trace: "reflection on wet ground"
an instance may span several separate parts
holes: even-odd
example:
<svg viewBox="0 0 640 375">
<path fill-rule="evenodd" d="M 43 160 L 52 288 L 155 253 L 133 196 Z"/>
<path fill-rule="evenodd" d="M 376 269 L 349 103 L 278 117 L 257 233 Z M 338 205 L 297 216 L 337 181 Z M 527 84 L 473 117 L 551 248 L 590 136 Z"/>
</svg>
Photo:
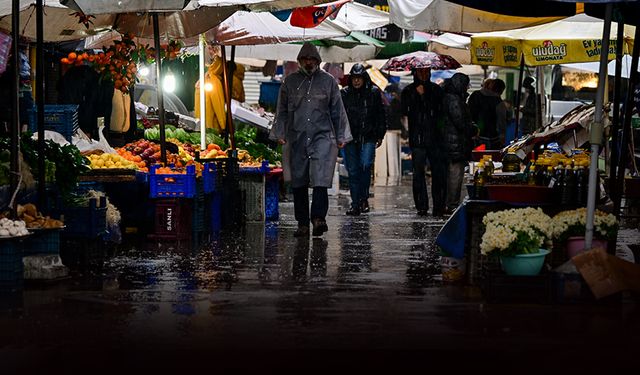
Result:
<svg viewBox="0 0 640 375">
<path fill-rule="evenodd" d="M 170 249 L 128 248 L 121 251 L 106 264 L 101 275 L 27 289 L 20 295 L 3 296 L 0 300 L 0 358 L 6 365 L 39 371 L 64 362 L 64 369 L 79 370 L 110 360 L 124 361 L 129 368 L 184 368 L 205 362 L 210 369 L 257 369 L 270 365 L 268 373 L 312 363 L 315 369 L 330 368 L 361 370 L 378 368 L 401 369 L 453 367 L 451 371 L 499 361 L 505 370 L 525 353 L 565 362 L 548 366 L 549 370 L 573 366 L 593 368 L 605 355 L 623 368 L 627 354 L 640 343 L 640 320 L 636 303 L 611 306 L 494 305 L 484 303 L 477 288 L 442 284 L 438 251 L 433 244 L 443 219 L 415 215 L 409 186 L 394 187 L 376 187 L 371 213 L 355 217 L 344 216 L 349 200 L 344 195 L 332 198 L 328 220 L 329 230 L 322 238 L 294 239 L 295 224 L 292 203 L 281 203 L 281 219 L 272 223 L 249 223 L 237 233 L 225 235 L 197 249 Z"/>
</svg>

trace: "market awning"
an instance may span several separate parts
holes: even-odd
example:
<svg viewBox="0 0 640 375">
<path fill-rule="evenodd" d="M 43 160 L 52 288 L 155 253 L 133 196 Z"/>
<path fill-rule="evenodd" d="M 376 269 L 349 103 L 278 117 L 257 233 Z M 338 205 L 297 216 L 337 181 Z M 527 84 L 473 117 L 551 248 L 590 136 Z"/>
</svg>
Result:
<svg viewBox="0 0 640 375">
<path fill-rule="evenodd" d="M 391 22 L 404 29 L 410 30 L 429 31 L 463 32 L 467 33 L 506 30 L 542 24 L 563 18 L 561 17 L 520 17 L 503 15 L 482 11 L 441 0 L 388 0 L 390 11 Z M 527 7 L 532 5 L 528 2 Z"/>
<path fill-rule="evenodd" d="M 383 26 L 389 23 L 389 18 L 388 14 L 358 3 L 347 3 L 340 10 L 335 19 L 327 19 L 315 28 L 302 28 L 293 26 L 287 21 L 282 21 L 272 14 L 267 12 L 251 12 L 239 11 L 216 27 L 206 32 L 206 39 L 225 45 L 248 45 L 284 43 L 294 41 L 301 41 L 325 39 L 347 36 L 350 32 L 368 30 Z M 365 38 L 353 36 L 360 39 Z"/>
<path fill-rule="evenodd" d="M 542 25 L 520 29 L 474 34 L 471 38 L 471 60 L 473 64 L 517 67 L 520 63 L 520 56 L 524 55 L 525 65 L 533 66 L 580 62 L 599 61 L 600 55 L 603 24 L 601 20 L 582 14 Z M 633 26 L 625 26 L 625 39 L 622 47 L 625 52 L 629 51 L 632 37 L 635 31 Z M 615 40 L 617 25 L 613 24 L 611 32 L 612 41 L 608 50 L 610 60 L 615 58 L 616 45 Z"/>
</svg>

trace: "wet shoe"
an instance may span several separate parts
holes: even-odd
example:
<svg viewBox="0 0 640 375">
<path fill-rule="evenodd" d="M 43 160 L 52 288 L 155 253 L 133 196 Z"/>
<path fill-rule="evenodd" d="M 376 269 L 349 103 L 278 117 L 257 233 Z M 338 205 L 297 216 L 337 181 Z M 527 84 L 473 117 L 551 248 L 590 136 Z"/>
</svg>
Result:
<svg viewBox="0 0 640 375">
<path fill-rule="evenodd" d="M 313 236 L 320 236 L 324 233 L 328 231 L 328 227 L 325 220 L 321 219 L 312 219 L 313 230 L 312 233 Z"/>
<path fill-rule="evenodd" d="M 298 226 L 297 230 L 294 233 L 294 237 L 302 237 L 309 236 L 309 231 L 310 231 L 308 226 Z"/>
<path fill-rule="evenodd" d="M 420 216 L 427 216 L 428 214 L 428 210 L 418 210 L 417 214 Z"/>
<path fill-rule="evenodd" d="M 367 200 L 363 200 L 361 203 L 360 212 L 365 213 L 366 213 L 370 212 L 370 208 Z"/>
<path fill-rule="evenodd" d="M 359 216 L 361 212 L 359 209 L 352 207 L 350 209 L 346 211 L 346 215 L 351 216 Z"/>
</svg>

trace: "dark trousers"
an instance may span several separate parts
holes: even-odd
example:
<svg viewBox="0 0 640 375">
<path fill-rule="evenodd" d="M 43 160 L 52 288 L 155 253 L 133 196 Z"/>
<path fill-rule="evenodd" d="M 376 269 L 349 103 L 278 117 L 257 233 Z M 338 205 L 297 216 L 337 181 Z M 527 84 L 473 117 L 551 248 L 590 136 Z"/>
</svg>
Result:
<svg viewBox="0 0 640 375">
<path fill-rule="evenodd" d="M 349 176 L 349 180 L 350 192 L 352 200 L 352 207 L 360 209 L 361 203 L 369 198 L 369 191 L 371 180 L 371 168 L 374 161 L 375 155 L 376 144 L 372 142 L 362 144 L 358 143 L 349 143 L 344 147 L 345 156 L 345 160 Z"/>
<path fill-rule="evenodd" d="M 312 197 L 311 212 L 309 212 L 309 202 L 308 187 L 301 187 L 299 188 L 293 188 L 294 204 L 294 213 L 299 226 L 309 226 L 310 219 L 316 219 L 316 218 L 324 220 L 327 214 L 329 205 L 327 187 L 314 187 L 313 190 Z"/>
<path fill-rule="evenodd" d="M 448 164 L 446 158 L 440 153 L 433 148 L 416 147 L 412 149 L 413 179 L 413 191 L 414 201 L 417 211 L 428 210 L 429 206 L 429 201 L 426 181 L 425 170 L 427 160 L 429 160 L 431 170 L 432 184 L 432 195 L 434 211 L 443 211 L 446 206 L 447 182 L 447 176 Z"/>
</svg>

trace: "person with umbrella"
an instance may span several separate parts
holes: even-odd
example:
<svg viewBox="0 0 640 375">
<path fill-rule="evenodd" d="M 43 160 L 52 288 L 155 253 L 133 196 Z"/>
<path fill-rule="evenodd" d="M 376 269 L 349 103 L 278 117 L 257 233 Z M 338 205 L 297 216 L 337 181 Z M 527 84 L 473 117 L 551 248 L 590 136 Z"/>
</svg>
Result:
<svg viewBox="0 0 640 375">
<path fill-rule="evenodd" d="M 401 94 L 402 117 L 403 125 L 409 129 L 409 144 L 411 148 L 413 168 L 413 194 L 418 215 L 424 216 L 428 214 L 429 205 L 425 173 L 426 162 L 429 160 L 432 178 L 433 215 L 440 216 L 445 214 L 446 194 L 446 175 L 447 162 L 438 127 L 438 121 L 441 116 L 443 92 L 439 85 L 431 82 L 431 70 L 450 70 L 460 68 L 460 64 L 450 56 L 424 51 L 418 51 L 389 59 L 380 70 L 413 71 L 414 82 L 405 87 Z"/>
<path fill-rule="evenodd" d="M 349 175 L 350 192 L 352 200 L 351 207 L 345 214 L 355 216 L 363 212 L 369 212 L 368 200 L 371 177 L 371 169 L 375 156 L 375 149 L 381 145 L 386 131 L 386 115 L 380 90 L 373 84 L 364 66 L 358 63 L 351 68 L 347 86 L 341 90 L 342 98 L 348 118 L 353 140 L 345 146 L 345 159 Z"/>
<path fill-rule="evenodd" d="M 328 230 L 325 218 L 328 211 L 328 188 L 332 186 L 333 178 L 339 149 L 352 140 L 350 128 L 338 86 L 333 77 L 319 68 L 322 59 L 313 43 L 305 42 L 297 57 L 300 67 L 298 71 L 287 76 L 281 86 L 277 103 L 276 119 L 270 133 L 270 138 L 284 146 L 283 159 L 289 161 L 282 166 L 291 173 L 291 185 L 294 197 L 294 211 L 298 227 L 293 236 L 298 237 L 309 236 L 309 221 L 313 226 L 313 236 L 319 236 Z M 309 187 L 313 188 L 311 211 L 309 213 Z"/>
<path fill-rule="evenodd" d="M 413 196 L 418 215 L 424 216 L 428 215 L 429 203 L 425 172 L 427 159 L 431 169 L 432 184 L 433 214 L 437 216 L 444 214 L 446 194 L 446 169 L 447 161 L 443 156 L 442 143 L 438 135 L 437 122 L 440 115 L 443 92 L 441 88 L 430 80 L 431 69 L 427 67 L 419 67 L 413 69 L 414 82 L 405 87 L 401 95 L 403 122 L 408 125 L 409 143 L 411 149 L 413 169 Z"/>
</svg>

